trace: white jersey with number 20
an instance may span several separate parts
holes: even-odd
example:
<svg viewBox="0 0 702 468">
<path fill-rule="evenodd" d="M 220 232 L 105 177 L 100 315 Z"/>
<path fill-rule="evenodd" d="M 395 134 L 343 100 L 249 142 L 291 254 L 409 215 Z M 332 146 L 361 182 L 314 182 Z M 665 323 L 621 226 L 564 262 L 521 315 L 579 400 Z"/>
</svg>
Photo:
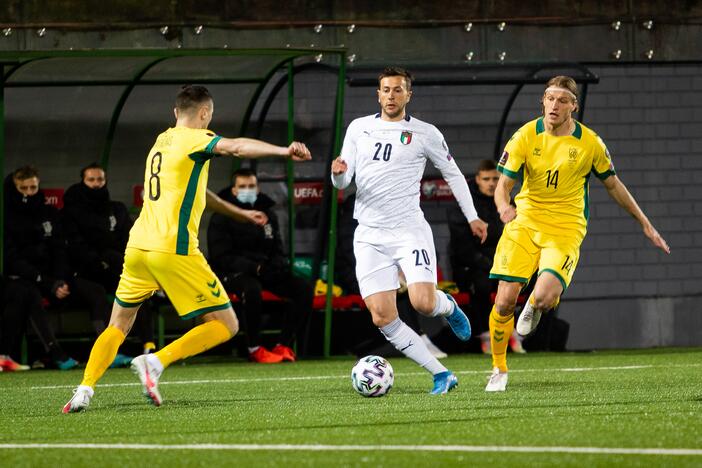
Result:
<svg viewBox="0 0 702 468">
<path fill-rule="evenodd" d="M 478 217 L 465 178 L 451 155 L 441 132 L 434 126 L 408 115 L 402 121 L 387 121 L 380 119 L 380 113 L 356 119 L 348 126 L 340 156 L 349 166 L 345 173 L 332 177 L 333 186 L 343 189 L 347 187 L 355 175 L 357 189 L 354 216 L 363 226 L 392 228 L 398 226 L 415 224 L 424 220 L 420 205 L 420 185 L 427 159 L 439 170 L 451 189 L 468 221 L 475 221 Z"/>
</svg>

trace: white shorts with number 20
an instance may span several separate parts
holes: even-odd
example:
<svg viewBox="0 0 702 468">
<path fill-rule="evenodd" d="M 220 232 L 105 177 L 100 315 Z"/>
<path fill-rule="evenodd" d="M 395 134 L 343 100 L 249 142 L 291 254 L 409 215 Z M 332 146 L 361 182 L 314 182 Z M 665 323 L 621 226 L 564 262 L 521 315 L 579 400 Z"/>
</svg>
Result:
<svg viewBox="0 0 702 468">
<path fill-rule="evenodd" d="M 436 256 L 431 228 L 424 219 L 416 224 L 389 229 L 358 225 L 354 235 L 354 252 L 356 260 L 356 273 L 361 295 L 365 298 L 375 293 L 399 289 L 398 266 L 404 274 L 408 285 L 413 283 L 424 282 L 437 284 Z"/>
</svg>

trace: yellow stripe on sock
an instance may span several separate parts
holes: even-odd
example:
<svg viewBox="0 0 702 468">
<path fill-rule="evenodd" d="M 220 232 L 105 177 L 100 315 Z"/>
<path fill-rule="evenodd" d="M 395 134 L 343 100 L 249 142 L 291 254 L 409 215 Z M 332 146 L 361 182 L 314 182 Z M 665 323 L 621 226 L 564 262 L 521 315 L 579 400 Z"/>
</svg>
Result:
<svg viewBox="0 0 702 468">
<path fill-rule="evenodd" d="M 125 335 L 121 330 L 113 326 L 108 326 L 100 335 L 96 340 L 91 351 L 88 362 L 85 369 L 82 384 L 94 388 L 98 380 L 102 377 L 106 370 L 113 362 L 120 346 L 125 341 Z"/>
</svg>

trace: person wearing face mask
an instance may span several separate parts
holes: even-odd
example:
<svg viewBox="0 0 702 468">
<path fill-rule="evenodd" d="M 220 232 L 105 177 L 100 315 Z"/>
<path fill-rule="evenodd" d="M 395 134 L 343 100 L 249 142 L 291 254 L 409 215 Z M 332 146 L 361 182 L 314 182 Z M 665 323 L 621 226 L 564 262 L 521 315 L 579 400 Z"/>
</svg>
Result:
<svg viewBox="0 0 702 468">
<path fill-rule="evenodd" d="M 69 259 L 78 276 L 91 279 L 104 287 L 107 292 L 114 295 L 119 281 L 124 261 L 124 253 L 132 224 L 126 206 L 118 201 L 111 200 L 107 185 L 106 173 L 103 167 L 96 163 L 92 163 L 80 170 L 81 181 L 69 187 L 65 192 L 62 216 L 65 235 L 67 240 Z M 144 307 L 144 313 L 138 315 L 137 325 L 144 352 L 152 352 L 155 348 L 153 318 L 153 311 L 151 307 Z M 115 365 L 124 366 L 128 365 L 131 359 L 123 355 L 119 355 Z"/>
<path fill-rule="evenodd" d="M 11 321 L 11 329 L 17 330 L 23 322 L 9 319 L 19 317 L 18 311 L 22 311 L 32 324 L 50 357 L 59 369 L 70 369 L 79 364 L 63 351 L 55 338 L 49 322 L 43 298 L 52 306 L 68 303 L 88 308 L 97 333 L 104 329 L 109 312 L 109 307 L 105 300 L 105 293 L 102 287 L 89 281 L 74 276 L 67 258 L 66 244 L 58 211 L 55 207 L 45 204 L 44 192 L 39 189 L 39 172 L 34 166 L 25 166 L 16 170 L 4 180 L 5 206 L 4 257 L 4 274 L 8 280 L 5 290 L 4 325 Z M 8 353 L 17 353 L 21 337 L 21 333 L 4 333 L 3 342 Z"/>
<path fill-rule="evenodd" d="M 269 216 L 266 225 L 242 224 L 220 214 L 213 214 L 208 229 L 208 246 L 211 265 L 228 292 L 236 294 L 242 301 L 240 320 L 245 331 L 250 361 L 262 363 L 273 363 L 296 360 L 296 355 L 291 348 L 298 334 L 304 327 L 312 307 L 313 287 L 309 281 L 292 275 L 288 259 L 284 252 L 277 217 L 273 209 L 275 202 L 265 194 L 259 192 L 256 174 L 249 169 L 240 169 L 233 174 L 232 185 L 219 192 L 220 197 L 240 208 L 258 210 Z M 264 289 L 290 299 L 290 305 L 286 308 L 281 335 L 276 345 L 270 350 L 264 347 L 260 335 L 260 322 L 262 310 L 262 293 Z"/>
</svg>

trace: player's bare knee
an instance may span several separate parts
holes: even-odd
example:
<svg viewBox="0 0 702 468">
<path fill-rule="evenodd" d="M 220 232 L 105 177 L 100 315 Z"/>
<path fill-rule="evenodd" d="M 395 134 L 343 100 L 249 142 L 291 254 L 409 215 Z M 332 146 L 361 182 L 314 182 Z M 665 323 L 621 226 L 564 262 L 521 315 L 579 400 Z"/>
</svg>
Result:
<svg viewBox="0 0 702 468">
<path fill-rule="evenodd" d="M 411 302 L 414 309 L 418 312 L 423 315 L 430 316 L 432 313 L 436 305 L 436 300 L 434 294 L 429 297 L 423 296 Z"/>
<path fill-rule="evenodd" d="M 375 311 L 371 310 L 371 314 L 373 323 L 376 327 L 381 328 L 389 324 L 396 319 L 398 315 L 380 311 Z"/>
<path fill-rule="evenodd" d="M 515 311 L 516 301 L 509 298 L 500 297 L 498 296 L 495 300 L 495 308 L 497 312 L 500 316 L 507 317 L 512 316 Z"/>
<path fill-rule="evenodd" d="M 535 293 L 533 297 L 534 307 L 539 310 L 546 310 L 551 308 L 556 301 L 557 295 L 546 293 Z"/>
<path fill-rule="evenodd" d="M 233 337 L 238 333 L 239 329 L 239 324 L 238 320 L 235 315 L 230 323 L 225 324 L 231 335 L 231 337 Z"/>
</svg>

